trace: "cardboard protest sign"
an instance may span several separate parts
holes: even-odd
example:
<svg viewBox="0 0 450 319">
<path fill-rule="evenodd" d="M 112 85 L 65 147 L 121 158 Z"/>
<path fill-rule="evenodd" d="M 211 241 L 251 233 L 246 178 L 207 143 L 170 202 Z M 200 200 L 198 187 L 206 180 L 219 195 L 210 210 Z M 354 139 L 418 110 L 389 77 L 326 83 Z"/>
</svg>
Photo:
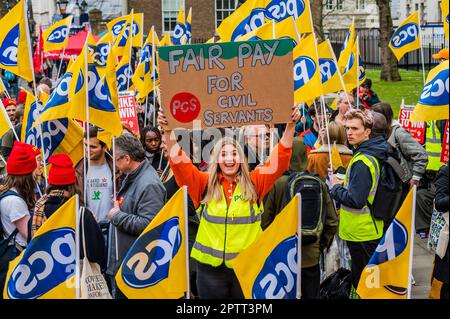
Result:
<svg viewBox="0 0 450 319">
<path fill-rule="evenodd" d="M 126 126 L 132 130 L 133 134 L 139 135 L 139 127 L 137 117 L 136 103 L 134 93 L 134 91 L 124 91 L 119 93 L 119 113 L 120 119 L 122 124 Z"/>
<path fill-rule="evenodd" d="M 409 131 L 413 138 L 415 138 L 420 144 L 424 144 L 425 140 L 425 129 L 426 127 L 425 122 L 412 122 L 409 120 L 414 110 L 415 105 L 405 105 L 402 103 L 399 114 L 399 123 L 405 130 Z"/>
<path fill-rule="evenodd" d="M 445 163 L 447 163 L 449 159 L 449 120 L 447 120 L 445 129 L 443 141 L 442 150 L 440 161 L 440 162 Z"/>
<path fill-rule="evenodd" d="M 268 123 L 285 123 L 291 120 L 291 108 L 294 102 L 293 93 L 293 77 L 292 40 L 286 39 L 278 40 L 219 43 L 179 46 L 159 47 L 159 54 L 161 103 L 168 121 L 168 129 L 181 128 L 192 128 L 194 120 L 199 120 L 202 127 L 218 127 L 237 126 Z"/>
</svg>

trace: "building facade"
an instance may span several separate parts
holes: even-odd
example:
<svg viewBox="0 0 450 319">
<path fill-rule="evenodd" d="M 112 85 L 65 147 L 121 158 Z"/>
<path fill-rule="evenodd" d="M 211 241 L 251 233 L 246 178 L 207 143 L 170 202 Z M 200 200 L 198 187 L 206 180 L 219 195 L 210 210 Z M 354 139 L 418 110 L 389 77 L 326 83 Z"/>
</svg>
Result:
<svg viewBox="0 0 450 319">
<path fill-rule="evenodd" d="M 348 29 L 352 22 L 353 18 L 355 19 L 355 27 L 358 29 L 371 29 L 379 27 L 379 23 L 378 8 L 375 0 L 323 0 L 323 23 L 324 31 L 327 32 L 331 30 L 342 29 Z"/>
</svg>

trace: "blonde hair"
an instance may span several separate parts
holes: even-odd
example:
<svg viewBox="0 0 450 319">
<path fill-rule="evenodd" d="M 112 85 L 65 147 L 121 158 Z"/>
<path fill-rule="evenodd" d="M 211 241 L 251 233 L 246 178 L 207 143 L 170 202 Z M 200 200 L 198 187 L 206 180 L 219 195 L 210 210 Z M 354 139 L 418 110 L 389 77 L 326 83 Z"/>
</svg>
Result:
<svg viewBox="0 0 450 319">
<path fill-rule="evenodd" d="M 208 171 L 209 177 L 208 176 L 207 192 L 204 198 L 201 202 L 203 204 L 207 204 L 211 201 L 219 202 L 222 198 L 223 194 L 218 174 L 220 171 L 219 163 L 218 163 L 220 154 L 222 149 L 225 145 L 233 145 L 236 149 L 240 159 L 240 167 L 237 173 L 237 179 L 241 189 L 243 200 L 247 200 L 253 203 L 257 201 L 257 194 L 254 186 L 251 180 L 248 163 L 243 150 L 239 143 L 234 139 L 230 137 L 224 137 L 216 143 L 211 154 Z"/>
<path fill-rule="evenodd" d="M 346 120 L 357 119 L 361 120 L 362 123 L 365 129 L 372 129 L 373 127 L 373 116 L 371 112 L 367 110 L 351 109 L 349 109 L 344 116 L 345 121 Z"/>
<path fill-rule="evenodd" d="M 328 127 L 330 143 L 332 143 L 336 142 L 336 144 L 341 144 L 345 145 L 347 140 L 347 138 L 346 131 L 344 126 L 334 121 L 333 121 L 328 124 Z"/>
</svg>

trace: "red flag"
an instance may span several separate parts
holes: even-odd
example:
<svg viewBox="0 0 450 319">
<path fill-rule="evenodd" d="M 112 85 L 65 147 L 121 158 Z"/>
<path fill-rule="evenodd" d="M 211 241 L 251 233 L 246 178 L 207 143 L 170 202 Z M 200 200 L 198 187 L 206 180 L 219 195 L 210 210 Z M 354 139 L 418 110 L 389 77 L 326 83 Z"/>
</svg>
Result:
<svg viewBox="0 0 450 319">
<path fill-rule="evenodd" d="M 39 32 L 39 38 L 34 52 L 33 61 L 34 69 L 35 73 L 43 73 L 43 46 L 42 29 L 42 25 L 40 25 Z"/>
</svg>

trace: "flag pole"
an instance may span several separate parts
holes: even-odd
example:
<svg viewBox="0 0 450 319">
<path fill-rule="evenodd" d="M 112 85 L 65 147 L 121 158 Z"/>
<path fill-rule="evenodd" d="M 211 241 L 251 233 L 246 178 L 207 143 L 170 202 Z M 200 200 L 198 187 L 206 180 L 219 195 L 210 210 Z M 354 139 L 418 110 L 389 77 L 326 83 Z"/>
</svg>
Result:
<svg viewBox="0 0 450 319">
<path fill-rule="evenodd" d="M 63 50 L 62 54 L 60 56 L 60 64 L 56 75 L 56 79 L 54 80 L 58 81 L 59 77 L 59 76 L 63 62 L 64 55 L 65 53 L 66 47 L 64 47 Z"/>
<path fill-rule="evenodd" d="M 75 216 L 76 220 L 75 241 L 76 242 L 75 249 L 75 285 L 76 299 L 80 299 L 80 248 L 79 250 L 80 244 L 80 211 L 79 198 L 78 194 L 75 195 L 76 203 L 76 209 Z"/>
<path fill-rule="evenodd" d="M 42 152 L 43 154 L 42 158 L 43 162 L 43 166 L 45 184 L 46 188 L 48 184 L 47 177 L 47 162 L 45 156 L 45 149 L 43 137 L 43 132 L 42 125 L 40 117 L 40 110 L 37 95 L 37 88 L 35 76 L 32 56 L 31 49 L 31 43 L 29 26 L 28 22 L 27 7 L 28 1 L 24 0 L 24 13 L 26 32 L 27 43 L 29 60 L 31 70 L 32 74 L 32 82 L 33 80 L 35 102 L 38 110 L 39 110 L 38 116 L 38 122 Z"/>
<path fill-rule="evenodd" d="M 426 81 L 426 73 L 425 69 L 424 56 L 422 43 L 421 34 L 422 34 L 421 27 L 421 11 L 420 6 L 419 4 L 418 11 L 418 16 L 419 14 L 418 20 L 419 26 L 418 24 L 419 31 L 418 38 L 419 36 L 420 46 L 421 58 L 422 64 L 423 82 L 425 85 Z"/>
<path fill-rule="evenodd" d="M 407 299 L 411 299 L 412 281 L 412 267 L 414 244 L 415 224 L 416 202 L 416 194 L 417 188 L 415 184 L 413 187 L 413 205 L 411 221 L 410 242 L 410 255 L 409 262 L 408 283 L 408 288 Z"/>
<path fill-rule="evenodd" d="M 131 15 L 130 30 L 129 34 L 130 40 L 129 38 L 130 43 L 129 58 L 129 64 L 128 68 L 130 72 L 130 74 L 132 73 L 131 62 L 132 51 L 133 43 L 133 27 L 134 19 L 133 15 L 134 13 L 134 9 L 131 10 Z M 130 82 L 130 78 L 131 77 L 127 76 L 127 89 L 129 88 Z"/>
<path fill-rule="evenodd" d="M 297 236 L 297 286 L 296 299 L 300 299 L 301 297 L 301 269 L 302 261 L 301 254 L 302 252 L 301 247 L 302 243 L 301 236 L 302 211 L 302 207 L 301 194 L 297 192 L 298 208 L 298 215 Z"/>
<path fill-rule="evenodd" d="M 88 40 L 91 31 L 89 27 L 88 31 L 84 46 L 84 64 L 85 80 L 84 78 L 85 84 L 85 93 L 86 97 L 85 98 L 86 118 L 86 122 L 85 129 L 87 141 L 89 143 L 85 143 L 85 145 L 90 143 L 90 134 L 89 130 L 90 126 L 89 116 L 90 118 L 89 109 L 89 98 L 88 75 Z M 90 144 L 87 147 L 87 156 L 85 173 L 87 177 L 87 172 L 90 167 Z M 84 191 L 85 203 L 83 204 L 87 205 L 87 179 L 85 176 L 85 187 Z"/>
<path fill-rule="evenodd" d="M 186 299 L 190 299 L 191 288 L 190 287 L 190 278 L 189 257 L 189 248 L 188 237 L 189 239 L 188 232 L 188 211 L 187 186 L 183 185 L 184 201 L 184 216 L 185 224 L 184 222 L 185 232 L 185 238 L 186 260 L 186 286 L 187 288 Z"/>
<path fill-rule="evenodd" d="M 112 155 L 113 161 L 113 197 L 114 207 L 117 201 L 117 196 L 116 177 L 116 167 L 115 148 L 115 138 L 113 135 L 112 142 L 112 149 L 113 157 Z M 114 227 L 115 237 L 115 260 L 118 261 L 118 250 L 117 227 L 113 226 L 111 222 L 111 227 Z"/>
<path fill-rule="evenodd" d="M 156 71 L 157 65 L 156 67 L 155 59 L 156 55 L 155 54 L 156 47 L 154 41 L 154 26 L 152 26 L 152 68 L 151 74 L 153 85 L 153 111 L 152 126 L 156 126 L 156 81 L 155 77 L 157 70 Z"/>
<path fill-rule="evenodd" d="M 337 61 L 334 51 L 329 40 L 330 39 L 325 40 L 327 41 L 330 51 L 332 54 L 333 59 L 336 63 L 337 72 L 344 92 L 346 93 L 346 97 L 349 107 L 351 104 L 347 94 L 345 84 L 341 73 Z"/>
</svg>

